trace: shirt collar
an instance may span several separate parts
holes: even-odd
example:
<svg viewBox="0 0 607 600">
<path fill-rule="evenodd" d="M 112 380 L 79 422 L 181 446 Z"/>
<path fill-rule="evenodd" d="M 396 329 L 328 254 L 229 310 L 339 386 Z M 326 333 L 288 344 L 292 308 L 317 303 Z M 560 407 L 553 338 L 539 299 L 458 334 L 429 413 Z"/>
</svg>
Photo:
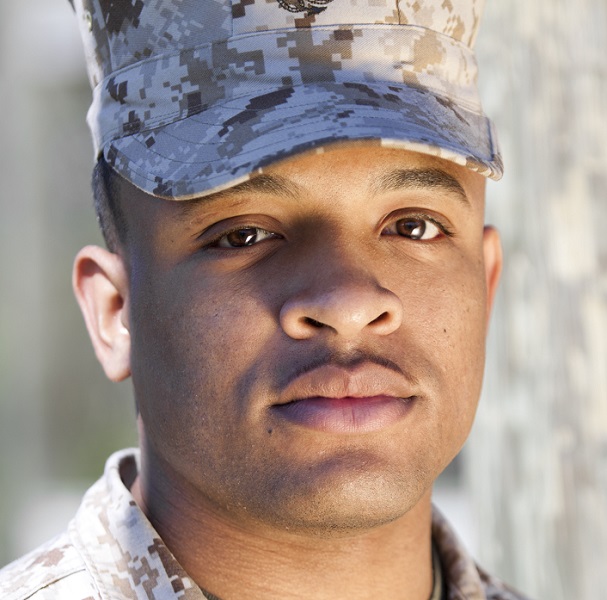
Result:
<svg viewBox="0 0 607 600">
<path fill-rule="evenodd" d="M 134 598 L 178 598 L 188 600 L 204 600 L 203 594 L 172 555 L 134 500 L 123 481 L 132 480 L 138 469 L 139 455 L 137 451 L 128 450 L 115 453 L 107 460 L 104 476 L 86 494 L 75 518 L 70 526 L 72 537 L 86 564 L 88 569 L 103 597 L 113 600 L 130 600 Z"/>
<path fill-rule="evenodd" d="M 177 598 L 187 600 L 205 600 L 205 596 L 173 556 L 135 501 L 124 482 L 132 481 L 139 469 L 139 451 L 131 449 L 117 452 L 108 459 L 103 477 L 87 491 L 76 517 L 70 525 L 70 534 L 102 596 L 112 600 L 130 600 L 134 598 Z M 448 600 L 486 600 L 482 582 L 474 562 L 438 509 L 433 506 L 432 525 L 433 543 L 438 554 Z"/>
<path fill-rule="evenodd" d="M 447 521 L 438 509 L 433 505 L 432 522 L 432 539 L 440 559 L 447 588 L 447 600 L 485 600 L 486 596 L 483 583 L 480 577 L 477 566 Z"/>
</svg>

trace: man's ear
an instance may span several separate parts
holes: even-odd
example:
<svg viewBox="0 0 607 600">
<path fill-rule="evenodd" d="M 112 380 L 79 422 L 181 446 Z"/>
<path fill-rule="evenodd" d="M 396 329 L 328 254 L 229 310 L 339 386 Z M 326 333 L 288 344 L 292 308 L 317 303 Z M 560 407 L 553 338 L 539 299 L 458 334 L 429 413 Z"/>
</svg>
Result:
<svg viewBox="0 0 607 600">
<path fill-rule="evenodd" d="M 501 243 L 499 233 L 493 226 L 485 226 L 483 236 L 483 249 L 487 296 L 487 312 L 486 319 L 488 323 L 499 281 L 502 269 L 503 259 Z"/>
<path fill-rule="evenodd" d="M 128 276 L 122 257 L 97 246 L 86 246 L 78 253 L 74 263 L 72 281 L 75 294 L 80 307 L 97 357 L 109 379 L 113 381 L 120 381 L 130 376 L 130 338 L 128 318 Z"/>
</svg>

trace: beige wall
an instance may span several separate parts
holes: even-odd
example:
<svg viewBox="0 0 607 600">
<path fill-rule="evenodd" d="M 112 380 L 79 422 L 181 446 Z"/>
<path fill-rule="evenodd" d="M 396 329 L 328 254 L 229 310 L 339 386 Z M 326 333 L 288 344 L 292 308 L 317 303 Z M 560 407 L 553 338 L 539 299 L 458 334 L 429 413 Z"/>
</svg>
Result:
<svg viewBox="0 0 607 600">
<path fill-rule="evenodd" d="M 506 266 L 490 343 L 486 387 L 469 453 L 468 464 L 479 522 L 480 553 L 485 563 L 539 599 L 568 600 L 601 597 L 607 587 L 607 349 L 607 59 L 607 4 L 602 0 L 536 0 L 532 2 L 490 0 L 478 45 L 485 106 L 498 122 L 507 168 L 503 181 L 490 187 L 490 216 L 503 230 Z"/>
<path fill-rule="evenodd" d="M 68 1 L 30 0 L 3 0 L 0 6 L 0 204 L 0 490 L 0 564 L 31 546 L 32 542 L 62 526 L 66 517 L 53 507 L 73 488 L 81 493 L 86 484 L 101 473 L 105 456 L 113 449 L 136 441 L 133 424 L 133 410 L 128 385 L 115 387 L 106 382 L 90 348 L 71 289 L 70 273 L 73 256 L 82 244 L 99 241 L 89 190 L 92 150 L 84 119 L 90 96 L 78 37 Z M 51 501 L 51 509 L 42 516 L 38 508 Z"/>
</svg>

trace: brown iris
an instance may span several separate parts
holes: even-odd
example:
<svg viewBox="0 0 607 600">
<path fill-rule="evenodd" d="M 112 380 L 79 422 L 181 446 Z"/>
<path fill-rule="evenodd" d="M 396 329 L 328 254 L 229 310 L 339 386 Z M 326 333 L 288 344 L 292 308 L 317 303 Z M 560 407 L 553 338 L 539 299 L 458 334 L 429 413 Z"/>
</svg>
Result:
<svg viewBox="0 0 607 600">
<path fill-rule="evenodd" d="M 226 242 L 232 247 L 243 247 L 255 243 L 257 240 L 259 229 L 252 227 L 247 227 L 233 231 L 226 235 Z"/>
<path fill-rule="evenodd" d="M 396 229 L 398 234 L 411 239 L 421 239 L 426 231 L 426 220 L 419 218 L 407 218 L 399 220 L 396 224 Z"/>
</svg>

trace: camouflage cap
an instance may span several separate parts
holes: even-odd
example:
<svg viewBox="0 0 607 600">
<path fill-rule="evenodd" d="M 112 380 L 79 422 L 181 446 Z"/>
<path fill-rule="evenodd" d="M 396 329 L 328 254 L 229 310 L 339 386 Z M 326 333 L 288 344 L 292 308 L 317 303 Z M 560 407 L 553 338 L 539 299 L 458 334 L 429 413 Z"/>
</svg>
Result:
<svg viewBox="0 0 607 600">
<path fill-rule="evenodd" d="M 166 198 L 189 199 L 233 185 L 269 164 L 292 155 L 344 141 L 373 140 L 385 146 L 415 150 L 445 158 L 497 179 L 503 170 L 492 123 L 482 111 L 476 87 L 477 69 L 473 51 L 483 0 L 139 0 L 73 0 L 85 46 L 93 99 L 88 117 L 97 157 L 101 155 L 122 175 L 147 193 Z"/>
</svg>

